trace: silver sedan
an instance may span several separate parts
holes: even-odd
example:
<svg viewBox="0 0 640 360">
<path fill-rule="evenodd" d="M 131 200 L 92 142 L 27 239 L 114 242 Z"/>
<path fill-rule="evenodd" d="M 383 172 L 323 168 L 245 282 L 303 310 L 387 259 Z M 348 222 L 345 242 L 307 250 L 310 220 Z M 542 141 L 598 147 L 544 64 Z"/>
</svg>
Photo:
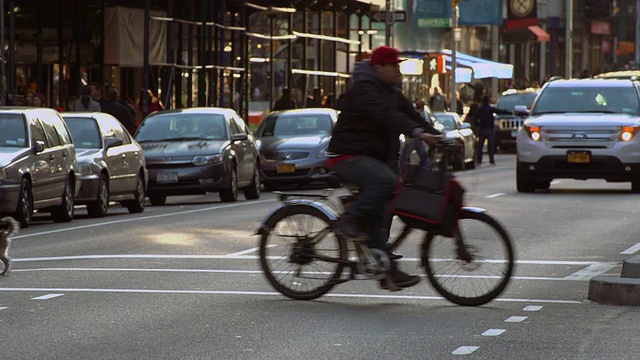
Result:
<svg viewBox="0 0 640 360">
<path fill-rule="evenodd" d="M 459 115 L 454 112 L 434 112 L 436 120 L 434 124 L 435 128 L 446 133 L 447 138 L 459 144 L 462 152 L 454 159 L 452 164 L 455 170 L 474 169 L 476 165 L 476 158 L 475 154 L 477 141 L 469 123 L 463 122 Z"/>
<path fill-rule="evenodd" d="M 132 213 L 139 213 L 144 211 L 145 205 L 145 192 L 147 184 L 147 171 L 142 149 L 118 120 L 109 114 L 95 112 L 91 113 L 69 112 L 62 115 L 71 133 L 75 145 L 81 184 L 79 192 L 75 199 L 76 204 L 86 204 L 88 213 L 91 217 L 101 217 L 106 215 L 110 201 L 118 201 Z"/>
<path fill-rule="evenodd" d="M 332 131 L 337 120 L 337 111 L 327 108 L 311 108 L 307 109 L 278 111 L 270 114 L 263 121 L 256 131 L 257 142 L 260 154 L 260 161 L 261 181 L 267 190 L 271 190 L 283 185 L 322 182 L 334 187 L 339 186 L 339 184 L 330 172 L 326 164 L 326 150 L 331 138 Z"/>
</svg>

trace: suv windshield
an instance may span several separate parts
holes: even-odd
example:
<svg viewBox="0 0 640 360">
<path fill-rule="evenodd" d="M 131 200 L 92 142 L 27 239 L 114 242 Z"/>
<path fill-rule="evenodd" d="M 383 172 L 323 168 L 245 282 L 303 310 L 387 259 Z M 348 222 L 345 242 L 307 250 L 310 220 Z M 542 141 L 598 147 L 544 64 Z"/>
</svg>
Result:
<svg viewBox="0 0 640 360">
<path fill-rule="evenodd" d="M 541 93 L 531 113 L 532 114 L 578 112 L 592 112 L 612 113 L 639 114 L 639 107 L 640 103 L 636 92 L 633 87 L 629 86 L 623 87 L 548 87 Z"/>
<path fill-rule="evenodd" d="M 501 96 L 496 103 L 496 107 L 500 109 L 509 111 L 513 111 L 515 106 L 520 105 L 526 105 L 526 107 L 530 109 L 538 93 L 536 92 L 531 92 L 529 93 L 523 93 L 509 94 Z"/>
</svg>

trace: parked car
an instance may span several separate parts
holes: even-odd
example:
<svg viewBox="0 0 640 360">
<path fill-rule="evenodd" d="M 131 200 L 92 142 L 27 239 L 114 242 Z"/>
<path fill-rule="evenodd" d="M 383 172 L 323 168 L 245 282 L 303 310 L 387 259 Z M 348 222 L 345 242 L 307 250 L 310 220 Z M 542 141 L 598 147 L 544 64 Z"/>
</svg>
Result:
<svg viewBox="0 0 640 360">
<path fill-rule="evenodd" d="M 447 138 L 457 143 L 460 148 L 460 153 L 453 161 L 453 166 L 454 170 L 472 169 L 476 168 L 476 148 L 477 142 L 476 137 L 471 128 L 471 124 L 463 122 L 459 115 L 454 112 L 435 112 L 434 115 L 436 119 L 434 126 L 436 129 L 444 132 Z"/>
<path fill-rule="evenodd" d="M 495 148 L 504 151 L 515 151 L 516 143 L 516 139 L 518 131 L 522 126 L 524 119 L 523 115 L 509 114 L 495 114 Z M 523 105 L 530 109 L 536 97 L 540 93 L 540 89 L 529 88 L 521 90 L 511 89 L 503 92 L 498 99 L 496 103 L 496 108 L 509 111 L 513 111 L 516 106 Z"/>
<path fill-rule="evenodd" d="M 137 130 L 135 137 L 143 149 L 149 176 L 147 194 L 152 205 L 164 205 L 167 196 L 174 195 L 203 194 L 207 192 L 218 191 L 222 202 L 232 202 L 237 200 L 239 188 L 243 189 L 245 199 L 258 199 L 260 194 L 259 156 L 254 137 L 248 130 L 245 123 L 234 110 L 225 108 L 207 108 L 203 107 L 157 112 L 147 116 Z"/>
<path fill-rule="evenodd" d="M 273 112 L 266 117 L 255 132 L 260 154 L 260 170 L 261 180 L 266 190 L 272 190 L 282 185 L 293 184 L 305 184 L 315 182 L 324 182 L 333 187 L 339 187 L 340 183 L 335 178 L 327 166 L 326 149 L 329 143 L 333 129 L 337 120 L 337 111 L 327 108 L 311 108 L 296 110 L 288 110 Z"/>
<path fill-rule="evenodd" d="M 532 192 L 538 189 L 548 189 L 552 180 L 556 178 L 566 178 L 583 180 L 597 178 L 612 182 L 631 182 L 631 191 L 640 192 L 640 159 L 637 155 L 640 151 L 640 95 L 639 82 L 632 80 L 608 79 L 573 79 L 546 82 L 529 112 L 524 106 L 516 107 L 516 112 L 528 113 L 528 117 L 518 134 L 517 143 L 516 187 L 519 192 Z"/>
<path fill-rule="evenodd" d="M 75 200 L 76 204 L 85 204 L 90 217 L 104 217 L 108 210 L 110 201 L 118 201 L 132 213 L 139 213 L 144 211 L 145 203 L 145 193 L 148 177 L 142 149 L 118 120 L 109 114 L 97 112 L 70 112 L 62 114 L 74 140 L 78 165 L 78 173 L 81 179 L 80 189 Z"/>
<path fill-rule="evenodd" d="M 31 224 L 34 210 L 50 212 L 55 222 L 67 222 L 72 220 L 74 215 L 74 200 L 80 185 L 80 178 L 77 174 L 77 162 L 71 134 L 59 113 L 52 109 L 44 108 L 0 108 L 0 213 L 13 215 L 25 229 Z"/>
</svg>

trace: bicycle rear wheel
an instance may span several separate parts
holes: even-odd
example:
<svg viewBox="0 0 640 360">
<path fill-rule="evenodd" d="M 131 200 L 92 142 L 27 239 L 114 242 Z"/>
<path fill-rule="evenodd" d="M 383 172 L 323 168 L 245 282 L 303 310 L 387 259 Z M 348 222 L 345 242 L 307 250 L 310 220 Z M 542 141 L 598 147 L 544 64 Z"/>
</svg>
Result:
<svg viewBox="0 0 640 360">
<path fill-rule="evenodd" d="M 348 248 L 344 240 L 337 237 L 330 229 L 330 222 L 327 216 L 314 207 L 302 205 L 293 205 L 284 207 L 274 213 L 265 223 L 265 229 L 261 237 L 259 254 L 261 266 L 268 281 L 277 291 L 290 298 L 298 300 L 310 300 L 320 297 L 329 291 L 340 282 L 341 275 L 348 258 Z"/>
<path fill-rule="evenodd" d="M 456 239 L 427 233 L 422 246 L 422 260 L 427 275 L 432 285 L 438 293 L 448 300 L 456 304 L 464 306 L 477 306 L 485 304 L 493 300 L 504 291 L 513 273 L 515 260 L 514 249 L 510 238 L 503 227 L 493 218 L 486 213 L 463 209 L 458 220 L 459 231 L 456 236 L 461 236 L 463 247 L 459 250 Z"/>
</svg>

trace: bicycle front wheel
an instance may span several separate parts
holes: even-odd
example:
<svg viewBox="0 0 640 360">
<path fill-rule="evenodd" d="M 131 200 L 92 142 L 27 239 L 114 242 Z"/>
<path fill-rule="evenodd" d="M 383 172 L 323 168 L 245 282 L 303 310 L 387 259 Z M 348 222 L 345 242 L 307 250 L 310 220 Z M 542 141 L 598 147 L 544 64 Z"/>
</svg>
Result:
<svg viewBox="0 0 640 360">
<path fill-rule="evenodd" d="M 438 293 L 448 300 L 456 304 L 464 306 L 477 306 L 485 304 L 493 300 L 504 291 L 513 273 L 515 259 L 514 250 L 510 237 L 502 226 L 493 218 L 486 213 L 463 209 L 458 220 L 459 231 L 455 239 L 427 233 L 423 242 L 422 255 L 423 264 L 426 273 L 432 285 Z"/>
<path fill-rule="evenodd" d="M 316 208 L 304 205 L 293 205 L 284 207 L 274 213 L 265 223 L 265 229 L 261 237 L 259 254 L 261 266 L 268 281 L 277 291 L 290 298 L 297 300 L 310 300 L 320 297 L 329 291 L 340 282 L 341 275 L 348 258 L 348 250 L 347 245 L 343 239 L 337 237 L 330 229 L 330 221 L 328 217 Z"/>
</svg>

